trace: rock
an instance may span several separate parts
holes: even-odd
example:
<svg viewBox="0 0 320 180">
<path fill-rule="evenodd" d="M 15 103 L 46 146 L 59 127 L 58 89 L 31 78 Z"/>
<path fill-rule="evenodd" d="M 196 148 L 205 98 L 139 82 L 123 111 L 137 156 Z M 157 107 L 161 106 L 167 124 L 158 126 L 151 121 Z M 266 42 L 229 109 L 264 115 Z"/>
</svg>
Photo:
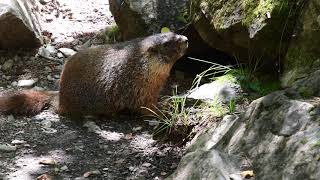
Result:
<svg viewBox="0 0 320 180">
<path fill-rule="evenodd" d="M 236 54 L 236 57 L 244 61 L 250 61 L 254 58 L 258 58 L 267 63 L 276 63 L 269 60 L 274 59 L 278 59 L 279 55 L 284 55 L 289 44 L 292 31 L 296 21 L 296 17 L 300 12 L 304 3 L 303 0 L 285 1 L 286 6 L 282 6 L 284 2 L 280 0 L 271 0 L 267 2 L 263 1 L 246 0 L 234 1 L 227 3 L 222 0 L 215 1 L 207 0 L 200 0 L 193 4 L 193 9 L 197 9 L 193 15 L 195 17 L 192 24 L 201 37 L 206 42 L 212 47 L 231 54 Z M 297 6 L 296 11 L 292 12 L 293 6 Z"/>
<path fill-rule="evenodd" d="M 7 118 L 9 122 L 14 122 L 15 120 L 15 119 L 13 115 L 9 115 Z"/>
<path fill-rule="evenodd" d="M 49 81 L 54 81 L 54 78 L 50 75 L 48 75 L 47 78 Z"/>
<path fill-rule="evenodd" d="M 102 173 L 98 170 L 94 170 L 96 171 L 89 171 L 85 173 L 84 173 L 83 177 L 87 178 L 91 176 L 98 175 L 100 175 Z"/>
<path fill-rule="evenodd" d="M 91 121 L 87 121 L 83 126 L 88 128 L 88 131 L 93 132 L 100 132 L 101 130 L 99 126 L 98 125 L 97 126 L 95 122 Z"/>
<path fill-rule="evenodd" d="M 160 32 L 162 27 L 170 25 L 168 28 L 173 31 L 178 30 L 185 27 L 186 23 L 183 19 L 183 14 L 188 11 L 186 9 L 188 0 L 177 0 L 169 1 L 151 0 L 142 2 L 135 0 L 122 1 L 116 0 L 109 0 L 110 10 L 114 17 L 116 22 L 119 27 L 124 39 L 130 39 L 147 35 L 158 33 Z"/>
<path fill-rule="evenodd" d="M 16 146 L 7 145 L 3 144 L 0 144 L 0 152 L 9 152 L 16 151 L 17 147 L 16 149 Z"/>
<path fill-rule="evenodd" d="M 53 165 L 57 165 L 57 162 L 53 159 L 44 159 L 40 161 L 39 164 L 53 166 Z"/>
<path fill-rule="evenodd" d="M 230 159 L 235 159 L 240 158 L 241 162 L 249 161 L 250 166 L 248 170 L 254 169 L 255 178 L 264 180 L 271 179 L 288 179 L 292 180 L 309 179 L 317 179 L 320 175 L 319 153 L 320 147 L 320 126 L 319 122 L 320 118 L 320 110 L 317 98 L 312 98 L 312 96 L 320 96 L 320 70 L 318 70 L 308 76 L 308 77 L 295 82 L 291 88 L 269 94 L 254 101 L 248 106 L 247 110 L 241 117 L 233 116 L 227 116 L 215 127 L 202 132 L 193 139 L 191 144 L 187 149 L 187 154 L 182 159 L 177 170 L 171 177 L 186 177 L 178 175 L 185 173 L 191 177 L 201 177 L 199 172 L 206 176 L 213 173 L 220 177 L 221 172 L 214 170 L 206 163 L 211 160 L 208 154 L 213 153 L 225 154 L 232 158 L 227 159 L 221 158 L 219 163 L 222 169 L 224 165 L 230 163 Z M 307 88 L 310 100 L 301 98 L 301 88 Z M 233 176 L 240 173 L 236 172 L 227 171 Z M 245 153 L 245 157 L 240 155 Z M 240 167 L 236 164 L 235 168 Z"/>
<path fill-rule="evenodd" d="M 39 2 L 43 5 L 45 5 L 50 2 L 52 1 L 50 0 L 40 0 Z"/>
<path fill-rule="evenodd" d="M 319 51 L 320 37 L 319 33 L 320 25 L 319 19 L 320 15 L 320 12 L 318 8 L 320 6 L 320 2 L 317 0 L 312 0 L 305 2 L 305 7 L 298 20 L 297 24 L 295 28 L 294 36 L 292 38 L 291 43 L 284 61 L 283 69 L 284 67 L 284 72 L 281 78 L 281 83 L 283 87 L 288 87 L 292 85 L 296 80 L 306 77 L 311 73 L 319 69 L 320 67 L 320 49 Z"/>
<path fill-rule="evenodd" d="M 15 87 L 15 85 L 16 87 L 18 83 L 15 81 L 14 80 L 11 84 L 11 86 Z"/>
<path fill-rule="evenodd" d="M 37 81 L 37 79 L 31 79 L 27 80 L 20 80 L 18 81 L 17 86 L 22 87 L 32 87 Z"/>
<path fill-rule="evenodd" d="M 63 54 L 59 52 L 57 53 L 57 57 L 61 59 L 62 58 L 64 58 Z"/>
<path fill-rule="evenodd" d="M 12 59 L 10 59 L 6 61 L 2 66 L 2 70 L 6 71 L 10 70 L 13 66 L 14 62 Z"/>
<path fill-rule="evenodd" d="M 54 59 L 54 58 L 56 55 L 57 51 L 54 46 L 48 45 L 44 46 L 43 45 L 40 49 L 39 47 L 38 54 L 39 56 L 49 59 Z"/>
<path fill-rule="evenodd" d="M 10 143 L 14 145 L 19 145 L 24 144 L 27 142 L 23 140 L 14 140 Z"/>
<path fill-rule="evenodd" d="M 30 9 L 35 5 L 35 1 L 31 0 L 7 0 L 1 1 L 0 8 L 0 49 L 4 49 L 27 48 L 34 48 L 39 47 L 42 42 L 42 40 L 39 21 L 38 23 L 37 18 L 37 14 Z"/>
<path fill-rule="evenodd" d="M 70 169 L 65 165 L 61 167 L 60 170 L 63 171 L 68 171 Z"/>
<path fill-rule="evenodd" d="M 206 151 L 200 150 L 196 151 L 188 154 L 182 158 L 178 167 L 176 171 L 167 179 L 170 180 L 186 180 L 201 179 L 224 180 L 230 180 L 230 174 L 239 174 L 240 172 L 239 167 L 240 169 L 240 163 L 239 158 L 214 150 Z"/>
<path fill-rule="evenodd" d="M 226 103 L 230 101 L 231 99 L 235 100 L 239 98 L 238 97 L 241 91 L 240 85 L 236 83 L 236 79 L 230 75 L 226 75 L 220 77 L 216 80 L 210 83 L 205 84 L 200 86 L 200 87 L 194 89 L 190 91 L 188 96 L 187 94 L 187 98 L 190 98 L 200 100 L 218 100 L 221 102 Z"/>
<path fill-rule="evenodd" d="M 69 57 L 77 53 L 76 52 L 76 51 L 73 50 L 68 48 L 61 48 L 57 50 L 60 51 L 64 56 Z"/>
<path fill-rule="evenodd" d="M 136 127 L 135 127 L 131 130 L 135 131 L 139 131 L 143 128 L 140 126 Z"/>
</svg>

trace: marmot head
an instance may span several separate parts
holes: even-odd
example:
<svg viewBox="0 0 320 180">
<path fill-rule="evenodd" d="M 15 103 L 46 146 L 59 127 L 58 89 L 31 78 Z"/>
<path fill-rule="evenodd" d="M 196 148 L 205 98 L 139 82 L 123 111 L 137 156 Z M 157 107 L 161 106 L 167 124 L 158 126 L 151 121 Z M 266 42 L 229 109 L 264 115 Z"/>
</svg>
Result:
<svg viewBox="0 0 320 180">
<path fill-rule="evenodd" d="M 150 56 L 153 57 L 157 57 L 157 61 L 160 63 L 173 65 L 178 59 L 184 55 L 188 47 L 188 41 L 187 37 L 170 32 L 168 33 L 163 33 L 150 36 L 146 38 L 141 42 L 143 47 L 143 49 L 147 50 Z"/>
</svg>

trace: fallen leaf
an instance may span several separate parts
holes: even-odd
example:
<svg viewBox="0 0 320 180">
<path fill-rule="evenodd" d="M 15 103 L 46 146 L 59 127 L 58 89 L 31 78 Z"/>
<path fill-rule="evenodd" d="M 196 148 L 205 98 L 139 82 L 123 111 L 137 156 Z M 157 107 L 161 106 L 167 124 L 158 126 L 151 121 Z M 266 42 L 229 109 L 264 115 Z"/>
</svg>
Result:
<svg viewBox="0 0 320 180">
<path fill-rule="evenodd" d="M 239 174 L 244 178 L 250 178 L 254 176 L 254 172 L 252 170 L 246 170 L 248 171 L 243 171 Z"/>
</svg>

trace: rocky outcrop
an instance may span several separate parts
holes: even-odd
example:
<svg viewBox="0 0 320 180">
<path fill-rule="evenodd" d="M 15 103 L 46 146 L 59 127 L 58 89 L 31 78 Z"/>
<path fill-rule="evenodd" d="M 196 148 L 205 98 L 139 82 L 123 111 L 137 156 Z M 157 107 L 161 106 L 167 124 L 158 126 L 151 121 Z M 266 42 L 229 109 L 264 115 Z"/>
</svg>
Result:
<svg viewBox="0 0 320 180">
<path fill-rule="evenodd" d="M 119 27 L 124 39 L 130 39 L 141 36 L 144 36 L 148 34 L 152 34 L 159 33 L 162 27 L 168 27 L 170 30 L 175 31 L 179 29 L 184 27 L 186 23 L 183 16 L 186 11 L 187 4 L 187 0 L 176 0 L 170 1 L 150 0 L 146 1 L 136 0 L 109 0 L 110 10 L 114 17 L 116 22 Z"/>
<path fill-rule="evenodd" d="M 232 164 L 232 162 L 243 162 L 247 160 L 250 162 L 246 170 L 253 170 L 257 179 L 261 180 L 278 179 L 288 179 L 292 180 L 311 179 L 318 179 L 320 176 L 320 112 L 320 106 L 319 99 L 313 96 L 320 96 L 319 87 L 320 69 L 309 76 L 294 83 L 292 88 L 272 93 L 256 100 L 252 102 L 245 113 L 238 118 L 235 116 L 226 116 L 216 127 L 203 132 L 193 140 L 192 144 L 188 147 L 188 152 L 180 164 L 176 172 L 169 178 L 174 179 L 187 179 L 201 171 L 202 179 L 207 179 L 213 177 L 211 169 L 203 168 L 205 164 L 211 160 L 215 160 L 215 156 L 208 156 L 206 155 L 217 151 L 223 154 L 228 154 L 228 158 L 220 158 L 228 162 L 221 162 L 220 171 L 213 171 L 218 176 L 222 169 L 229 168 L 223 172 L 232 173 L 239 169 L 239 164 L 235 163 L 231 166 L 224 166 L 224 164 Z M 179 176 L 185 172 L 186 176 Z M 242 163 L 240 166 L 245 167 Z"/>
<path fill-rule="evenodd" d="M 169 27 L 172 31 L 183 30 L 184 34 L 188 34 L 188 26 L 192 26 L 200 36 L 204 42 L 208 44 L 213 48 L 226 52 L 232 56 L 247 62 L 263 60 L 273 66 L 278 63 L 279 58 L 285 55 L 297 17 L 304 2 L 303 0 L 286 1 L 274 0 L 263 1 L 247 0 L 233 0 L 229 1 L 223 0 L 207 0 L 175 1 L 169 1 L 152 0 L 145 2 L 134 0 L 124 1 L 110 0 L 110 9 L 125 38 L 131 38 L 148 34 L 159 32 L 162 27 Z M 191 42 L 191 45 L 198 42 Z M 189 33 L 190 37 L 194 35 Z M 192 39 L 192 37 L 187 38 Z"/>
<path fill-rule="evenodd" d="M 229 1 L 221 0 L 214 1 L 210 0 L 194 0 L 193 11 L 194 9 L 194 20 L 193 25 L 203 39 L 211 46 L 229 53 L 243 60 L 250 61 L 265 60 L 266 63 L 272 63 L 280 57 L 285 54 L 291 35 L 292 30 L 295 23 L 295 18 L 299 12 L 299 9 L 304 1 L 298 0 L 291 1 L 287 0 L 283 1 L 277 0 L 260 1 L 250 0 L 233 0 Z"/>
<path fill-rule="evenodd" d="M 298 20 L 297 26 L 296 26 L 293 38 L 284 62 L 284 73 L 282 79 L 282 86 L 290 86 L 295 81 L 304 77 L 308 76 L 308 74 L 320 68 L 320 47 L 319 49 L 320 41 L 320 2 L 317 0 L 310 0 L 305 2 L 305 7 Z"/>
<path fill-rule="evenodd" d="M 0 2 L 0 49 L 4 49 L 27 48 L 34 48 L 40 46 L 42 42 L 40 25 L 39 25 L 36 14 L 31 10 L 35 2 L 31 0 L 5 0 Z"/>
</svg>

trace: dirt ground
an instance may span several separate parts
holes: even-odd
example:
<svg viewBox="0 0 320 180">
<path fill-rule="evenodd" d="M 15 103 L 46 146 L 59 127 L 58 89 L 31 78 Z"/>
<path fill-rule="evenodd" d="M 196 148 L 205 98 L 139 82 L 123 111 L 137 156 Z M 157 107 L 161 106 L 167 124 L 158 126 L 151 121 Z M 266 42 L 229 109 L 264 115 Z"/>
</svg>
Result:
<svg viewBox="0 0 320 180">
<path fill-rule="evenodd" d="M 121 116 L 110 119 L 93 119 L 89 118 L 78 122 L 73 122 L 57 115 L 49 109 L 36 116 L 28 117 L 0 116 L 0 179 L 20 180 L 39 179 L 134 179 L 163 179 L 169 175 L 175 170 L 183 152 L 183 148 L 166 143 L 162 143 L 152 139 L 153 126 L 137 117 Z M 43 0 L 43 4 L 39 7 L 43 31 L 51 34 L 52 44 L 56 45 L 70 43 L 74 46 L 85 43 L 82 39 L 76 38 L 94 34 L 114 22 L 108 7 L 108 0 L 67 0 L 47 1 Z M 0 64 L 11 63 L 11 67 L 7 70 L 0 70 L 0 92 L 15 89 L 22 89 L 16 85 L 20 80 L 29 79 L 35 80 L 34 89 L 58 90 L 58 83 L 64 60 L 52 60 L 34 56 L 27 52 L 7 52 L 1 51 Z"/>
</svg>

